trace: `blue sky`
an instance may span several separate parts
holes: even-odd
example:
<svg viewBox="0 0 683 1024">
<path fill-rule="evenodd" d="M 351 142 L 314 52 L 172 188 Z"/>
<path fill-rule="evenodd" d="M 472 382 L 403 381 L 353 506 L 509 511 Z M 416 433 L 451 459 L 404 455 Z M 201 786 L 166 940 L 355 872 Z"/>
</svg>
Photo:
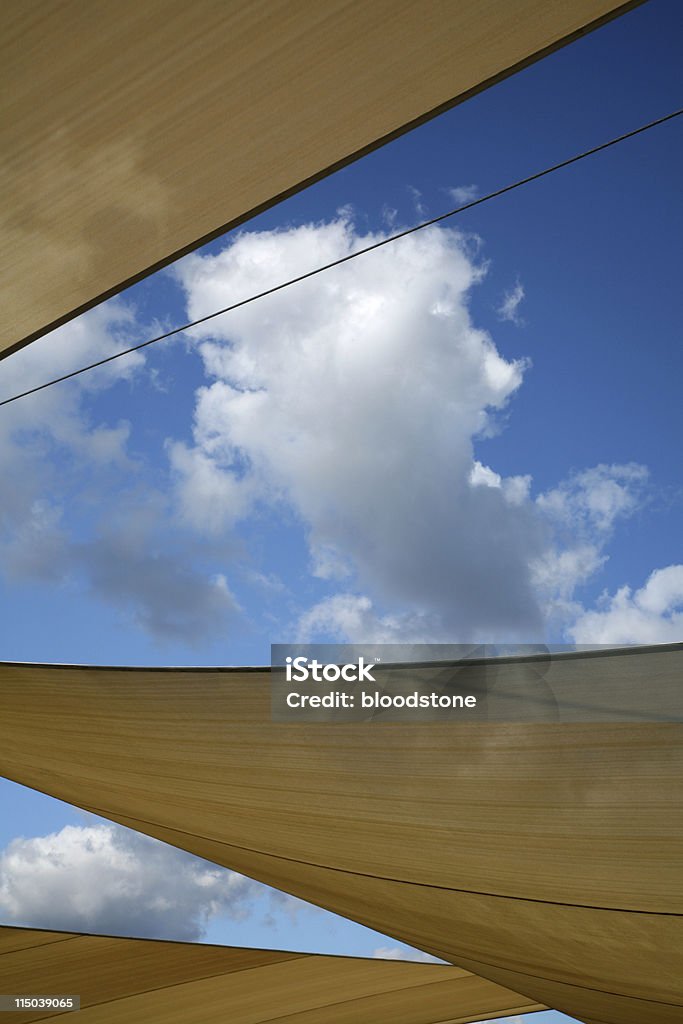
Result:
<svg viewBox="0 0 683 1024">
<path fill-rule="evenodd" d="M 654 642 L 680 639 L 683 609 L 680 345 L 681 125 L 677 120 L 426 232 L 380 250 L 195 332 L 0 410 L 0 465 L 6 482 L 0 525 L 0 589 L 3 660 L 121 664 L 264 664 L 272 642 L 362 640 Z M 2 397 L 114 350 L 255 291 L 620 134 L 680 106 L 680 4 L 655 0 L 334 175 L 4 362 L 0 370 Z M 260 891 L 233 889 L 197 918 L 194 938 L 368 955 L 398 943 Z M 97 848 L 92 872 L 135 871 L 141 848 L 66 806 L 3 782 L 1 844 L 56 833 L 67 867 L 82 870 L 85 839 Z M 21 892 L 22 862 L 36 872 L 50 845 L 34 843 L 0 859 L 0 901 L 4 920 L 48 925 L 21 897 L 8 909 L 8 878 Z M 89 907 L 92 931 L 112 922 L 105 904 Z M 198 896 L 189 867 L 183 915 Z M 158 932 L 173 938 L 173 916 L 157 922 Z"/>
</svg>

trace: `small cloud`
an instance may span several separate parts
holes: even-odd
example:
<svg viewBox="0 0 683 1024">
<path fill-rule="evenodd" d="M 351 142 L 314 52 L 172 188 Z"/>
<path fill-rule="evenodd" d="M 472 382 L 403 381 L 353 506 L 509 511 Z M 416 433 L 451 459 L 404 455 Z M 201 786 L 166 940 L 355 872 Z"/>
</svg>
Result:
<svg viewBox="0 0 683 1024">
<path fill-rule="evenodd" d="M 475 487 L 490 487 L 501 491 L 508 503 L 512 505 L 521 506 L 529 500 L 531 483 L 532 479 L 530 475 L 503 477 L 489 467 L 474 459 L 469 478 L 470 486 Z"/>
<path fill-rule="evenodd" d="M 426 218 L 428 215 L 428 210 L 422 201 L 422 195 L 421 191 L 413 186 L 408 186 L 408 190 L 411 195 L 416 213 L 422 218 Z"/>
<path fill-rule="evenodd" d="M 525 1024 L 525 1022 L 532 1024 L 536 1015 L 523 1016 L 519 1015 L 512 1017 L 499 1018 L 480 1021 L 480 1024 Z"/>
<path fill-rule="evenodd" d="M 303 614 L 299 620 L 297 634 L 302 642 L 311 642 L 313 638 L 321 636 L 331 636 L 343 642 L 352 636 L 358 643 L 362 637 L 362 642 L 383 643 L 397 642 L 401 638 L 405 639 L 408 635 L 405 623 L 390 617 L 382 617 L 377 614 L 369 597 L 347 593 L 338 593 L 319 602 Z"/>
<path fill-rule="evenodd" d="M 301 913 L 327 914 L 323 909 L 300 899 L 280 890 L 270 889 L 269 894 L 269 910 L 261 919 L 264 926 L 278 930 L 282 925 L 289 926 L 296 923 Z"/>
<path fill-rule="evenodd" d="M 645 466 L 635 463 L 620 464 L 601 464 L 571 475 L 557 487 L 539 496 L 536 502 L 543 512 L 558 523 L 570 526 L 580 532 L 601 535 L 612 530 L 617 519 L 632 515 L 644 503 L 643 491 L 648 479 L 648 471 Z"/>
<path fill-rule="evenodd" d="M 641 643 L 663 643 L 680 641 L 683 630 L 683 565 L 672 565 L 652 572 L 643 587 L 634 591 L 628 586 L 623 586 L 612 596 L 604 594 L 597 610 L 582 610 L 569 631 L 570 636 L 578 643 L 622 644 Z"/>
<path fill-rule="evenodd" d="M 150 539 L 146 545 L 124 531 L 111 530 L 94 540 L 73 548 L 73 557 L 77 558 L 92 590 L 98 598 L 128 612 L 135 623 L 158 641 L 181 641 L 193 647 L 227 629 L 241 610 L 223 574 L 210 574 L 194 566 L 190 558 L 182 559 L 171 551 L 161 549 Z"/>
<path fill-rule="evenodd" d="M 391 947 L 379 947 L 374 950 L 372 954 L 372 958 L 387 960 L 394 960 L 435 963 L 443 963 L 445 962 L 425 952 L 413 949 L 406 946 L 393 946 Z"/>
<path fill-rule="evenodd" d="M 448 193 L 458 206 L 467 204 L 478 198 L 479 191 L 476 185 L 472 184 L 447 188 Z"/>
<path fill-rule="evenodd" d="M 497 310 L 497 313 L 500 320 L 514 323 L 517 326 L 523 326 L 524 320 L 519 316 L 518 309 L 525 296 L 525 291 L 521 282 L 517 281 L 514 288 L 505 292 L 501 303 Z"/>
<path fill-rule="evenodd" d="M 283 581 L 274 573 L 267 574 L 256 570 L 250 569 L 244 573 L 246 581 L 256 587 L 270 595 L 283 594 L 287 589 Z"/>
<path fill-rule="evenodd" d="M 343 220 L 349 220 L 353 219 L 355 213 L 353 204 L 347 203 L 339 206 L 336 211 L 336 216 Z"/>
<path fill-rule="evenodd" d="M 537 591 L 544 596 L 548 618 L 559 618 L 563 623 L 576 622 L 583 609 L 572 602 L 574 591 L 598 572 L 608 559 L 603 550 L 612 536 L 616 525 L 642 508 L 646 500 L 645 491 L 648 475 L 647 467 L 634 463 L 622 464 L 601 464 L 571 475 L 556 487 L 538 496 L 535 503 L 556 538 L 532 564 L 532 577 Z M 589 632 L 574 633 L 577 642 L 607 642 L 599 639 L 597 633 L 589 640 Z M 592 622 L 589 629 L 597 629 L 597 624 Z"/>
<path fill-rule="evenodd" d="M 389 228 L 393 228 L 396 224 L 398 217 L 398 210 L 385 204 L 382 208 L 382 219 Z"/>
<path fill-rule="evenodd" d="M 167 380 L 157 368 L 150 368 L 148 375 L 148 379 L 150 384 L 155 391 L 165 394 L 169 392 L 169 385 Z"/>
<path fill-rule="evenodd" d="M 476 487 L 485 486 L 500 489 L 502 482 L 501 476 L 490 468 L 475 460 L 473 463 L 469 478 L 471 486 Z"/>
<path fill-rule="evenodd" d="M 48 582 L 61 582 L 69 568 L 68 543 L 63 530 L 61 508 L 44 499 L 35 499 L 24 519 L 13 531 L 11 542 L 0 543 L 0 553 L 5 574 L 12 580 L 19 579 Z"/>
</svg>

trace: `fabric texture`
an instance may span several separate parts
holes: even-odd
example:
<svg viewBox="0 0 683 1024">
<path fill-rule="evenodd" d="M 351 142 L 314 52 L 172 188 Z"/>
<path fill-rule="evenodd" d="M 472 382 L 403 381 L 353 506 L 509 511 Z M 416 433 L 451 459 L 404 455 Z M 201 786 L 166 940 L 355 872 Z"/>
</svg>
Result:
<svg viewBox="0 0 683 1024">
<path fill-rule="evenodd" d="M 657 1024 L 680 1020 L 683 995 L 680 954 L 683 943 L 683 725 L 675 722 L 421 723 L 282 724 L 271 721 L 268 669 L 167 670 L 7 665 L 0 667 L 0 774 L 284 890 L 434 954 L 535 1001 L 602 1024 Z M 682 678 L 683 647 L 670 645 L 556 659 L 554 686 L 581 677 L 598 690 L 620 676 L 651 688 Z M 514 661 L 499 667 L 499 678 L 514 670 Z"/>
<path fill-rule="evenodd" d="M 0 354 L 9 352 L 325 174 L 635 4 L 603 0 L 514 0 L 262 0 L 158 0 L 142 3 L 131 0 L 8 0 L 0 9 L 0 219 L 3 236 L 0 276 L 4 317 Z"/>
</svg>

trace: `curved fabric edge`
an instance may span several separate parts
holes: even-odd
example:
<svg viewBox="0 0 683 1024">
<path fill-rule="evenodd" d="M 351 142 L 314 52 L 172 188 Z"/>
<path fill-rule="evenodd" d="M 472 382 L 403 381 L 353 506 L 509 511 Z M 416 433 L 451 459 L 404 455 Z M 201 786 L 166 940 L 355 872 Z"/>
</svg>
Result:
<svg viewBox="0 0 683 1024">
<path fill-rule="evenodd" d="M 574 1016 L 617 1024 L 642 1024 L 644 1006 L 652 1024 L 679 1019 L 683 1000 L 678 951 L 683 944 L 683 725 L 677 723 L 587 724 L 278 724 L 271 721 L 268 671 L 115 669 L 0 665 L 0 773 L 351 918 Z M 683 647 L 665 645 L 559 658 L 553 668 L 558 686 L 579 676 L 598 689 L 622 678 L 654 688 L 682 679 Z"/>
<path fill-rule="evenodd" d="M 97 20 L 85 18 L 80 0 L 28 0 L 6 8 L 2 53 L 8 99 L 2 145 L 7 160 L 0 181 L 4 201 L 5 247 L 13 252 L 2 281 L 7 328 L 1 359 L 193 250 L 475 94 L 633 8 L 644 0 L 574 0 L 571 5 L 518 0 L 513 11 L 507 0 L 405 3 L 400 0 L 329 0 L 321 6 L 295 2 L 200 4 L 198 10 L 173 0 L 154 5 L 100 5 Z M 146 41 L 153 36 L 158 42 L 152 53 Z"/>
<path fill-rule="evenodd" d="M 175 942 L 0 926 L 0 991 L 11 994 L 80 995 L 79 1021 L 89 1024 L 127 1024 L 131 1021 L 159 1024 L 256 1024 L 277 1019 L 292 1024 L 463 1024 L 491 1016 L 503 1016 L 536 1011 L 544 1007 L 456 967 L 439 965 Z M 46 1019 L 45 1009 L 14 1012 L 11 1019 L 17 1024 Z"/>
</svg>

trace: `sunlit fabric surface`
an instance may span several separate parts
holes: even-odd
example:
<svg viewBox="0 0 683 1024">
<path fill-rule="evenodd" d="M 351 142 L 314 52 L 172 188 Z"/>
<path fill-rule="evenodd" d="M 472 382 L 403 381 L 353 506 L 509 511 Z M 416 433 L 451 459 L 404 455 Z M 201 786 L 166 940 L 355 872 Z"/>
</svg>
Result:
<svg viewBox="0 0 683 1024">
<path fill-rule="evenodd" d="M 158 0 L 142 3 L 131 0 L 7 0 L 0 12 L 0 219 L 2 234 L 0 281 L 4 312 L 0 352 L 5 354 L 186 251 L 430 115 L 449 106 L 633 4 L 606 0 L 514 0 L 235 0 Z"/>
<path fill-rule="evenodd" d="M 254 1024 L 281 1019 L 293 1024 L 462 1024 L 492 1014 L 513 1014 L 540 1007 L 491 983 L 450 966 L 317 955 L 288 952 L 0 927 L 0 991 L 11 994 L 80 995 L 79 1024 L 129 1024 L 133 1021 L 148 1024 Z M 12 1013 L 13 1024 L 46 1019 L 45 1009 Z"/>
<path fill-rule="evenodd" d="M 6 665 L 0 668 L 0 770 L 1 774 L 285 890 L 436 955 L 536 1001 L 602 1024 L 674 1024 L 683 1014 L 683 925 L 683 725 L 674 722 L 421 724 L 367 723 L 282 724 L 271 721 L 268 670 L 180 670 L 80 668 Z M 679 644 L 556 659 L 554 684 L 570 686 L 579 674 L 598 688 L 619 677 L 653 688 L 682 679 L 683 650 Z"/>
</svg>

